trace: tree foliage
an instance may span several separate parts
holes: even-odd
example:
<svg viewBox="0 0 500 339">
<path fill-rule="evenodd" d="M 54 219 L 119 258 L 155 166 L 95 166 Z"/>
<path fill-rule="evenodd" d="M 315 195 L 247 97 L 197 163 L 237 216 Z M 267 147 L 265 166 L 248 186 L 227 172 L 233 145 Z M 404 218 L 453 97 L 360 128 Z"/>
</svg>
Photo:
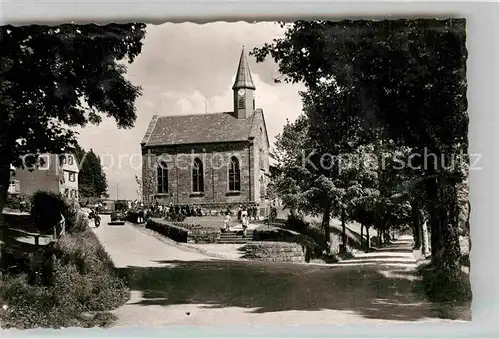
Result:
<svg viewBox="0 0 500 339">
<path fill-rule="evenodd" d="M 87 152 L 78 146 L 77 147 L 75 152 L 80 170 L 78 178 L 79 186 L 79 194 L 81 198 L 90 197 L 102 197 L 107 191 L 108 186 L 106 176 L 102 167 L 101 161 L 98 155 L 94 153 L 92 149 Z"/>
<path fill-rule="evenodd" d="M 0 112 L 0 157 L 2 161 L 0 168 L 0 207 L 3 207 L 10 174 L 9 165 L 21 166 L 20 156 L 27 154 L 54 153 L 58 154 L 74 150 L 76 146 L 76 135 L 72 127 L 98 124 L 104 116 L 114 118 L 119 128 L 131 128 L 136 120 L 135 100 L 141 93 L 141 88 L 132 84 L 125 78 L 126 62 L 132 62 L 141 51 L 143 39 L 145 35 L 145 25 L 140 23 L 128 24 L 92 25 L 76 25 L 70 24 L 55 26 L 0 26 Z"/>
<path fill-rule="evenodd" d="M 351 217 L 384 229 L 408 223 L 412 203 L 426 211 L 429 217 L 433 242 L 433 259 L 442 268 L 454 273 L 458 272 L 457 236 L 459 207 L 457 186 L 467 178 L 467 133 L 468 121 L 466 95 L 466 74 L 465 19 L 438 20 L 418 20 L 352 21 L 299 21 L 289 24 L 280 23 L 287 29 L 284 36 L 253 50 L 253 54 L 259 63 L 268 57 L 274 58 L 285 81 L 305 83 L 306 90 L 303 94 L 304 112 L 308 119 L 307 134 L 322 155 L 326 152 L 334 155 L 355 156 L 365 148 L 370 148 L 375 155 L 401 153 L 418 155 L 406 159 L 404 167 L 396 171 L 385 168 L 372 171 L 356 167 L 347 171 L 323 170 L 306 173 L 314 184 L 299 192 L 328 192 L 329 198 L 324 195 L 318 200 L 332 202 L 333 207 L 350 210 Z M 321 159 L 312 160 L 317 164 Z"/>
</svg>

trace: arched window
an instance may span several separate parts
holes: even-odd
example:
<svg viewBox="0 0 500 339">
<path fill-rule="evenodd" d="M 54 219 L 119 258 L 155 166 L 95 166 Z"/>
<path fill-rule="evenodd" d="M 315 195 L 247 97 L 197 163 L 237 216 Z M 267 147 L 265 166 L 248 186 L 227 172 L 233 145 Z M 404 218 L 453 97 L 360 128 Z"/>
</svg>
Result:
<svg viewBox="0 0 500 339">
<path fill-rule="evenodd" d="M 157 169 L 157 193 L 168 193 L 168 169 L 167 165 L 165 161 L 162 161 L 158 164 Z"/>
<path fill-rule="evenodd" d="M 238 100 L 238 108 L 241 109 L 245 109 L 245 99 L 242 95 Z"/>
<path fill-rule="evenodd" d="M 200 159 L 199 158 L 195 158 L 194 160 L 192 172 L 192 186 L 193 192 L 204 192 L 203 171 L 203 165 Z"/>
<path fill-rule="evenodd" d="M 229 170 L 229 190 L 232 191 L 240 191 L 240 171 L 239 162 L 237 158 L 233 156 L 231 159 Z"/>
</svg>

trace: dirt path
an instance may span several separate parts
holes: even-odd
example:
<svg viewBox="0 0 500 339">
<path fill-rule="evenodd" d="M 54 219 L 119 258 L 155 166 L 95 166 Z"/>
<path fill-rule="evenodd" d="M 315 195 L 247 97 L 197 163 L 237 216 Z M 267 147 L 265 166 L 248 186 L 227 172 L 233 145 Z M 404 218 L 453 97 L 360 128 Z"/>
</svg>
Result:
<svg viewBox="0 0 500 339">
<path fill-rule="evenodd" d="M 294 325 L 385 323 L 404 321 L 441 321 L 433 318 L 433 313 L 422 295 L 414 292 L 415 281 L 415 271 L 406 252 L 408 245 L 405 238 L 386 251 L 359 257 L 339 265 L 270 264 L 217 259 L 162 241 L 130 225 L 120 226 L 108 226 L 104 217 L 102 226 L 94 231 L 123 275 L 127 277 L 132 291 L 131 301 L 113 312 L 119 317 L 116 326 L 214 325 Z M 391 259 L 391 263 L 384 263 L 382 258 Z"/>
</svg>

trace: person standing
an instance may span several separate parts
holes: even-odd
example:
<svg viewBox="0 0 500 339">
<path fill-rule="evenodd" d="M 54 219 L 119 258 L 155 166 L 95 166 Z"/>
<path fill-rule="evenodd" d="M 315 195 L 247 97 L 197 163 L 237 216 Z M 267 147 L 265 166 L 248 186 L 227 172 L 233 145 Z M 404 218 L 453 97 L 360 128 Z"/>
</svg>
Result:
<svg viewBox="0 0 500 339">
<path fill-rule="evenodd" d="M 138 221 L 137 219 L 138 224 L 142 224 L 144 221 L 144 211 L 142 208 L 138 210 Z"/>
<path fill-rule="evenodd" d="M 243 236 L 246 237 L 247 230 L 248 226 L 248 215 L 246 210 L 243 210 L 241 213 L 241 220 L 243 231 Z"/>
<path fill-rule="evenodd" d="M 230 222 L 231 218 L 229 213 L 226 213 L 224 219 L 224 221 L 223 228 L 225 232 L 229 231 L 230 226 Z"/>
<path fill-rule="evenodd" d="M 238 221 L 241 221 L 242 217 L 242 206 L 240 205 L 238 209 L 237 214 Z"/>
</svg>

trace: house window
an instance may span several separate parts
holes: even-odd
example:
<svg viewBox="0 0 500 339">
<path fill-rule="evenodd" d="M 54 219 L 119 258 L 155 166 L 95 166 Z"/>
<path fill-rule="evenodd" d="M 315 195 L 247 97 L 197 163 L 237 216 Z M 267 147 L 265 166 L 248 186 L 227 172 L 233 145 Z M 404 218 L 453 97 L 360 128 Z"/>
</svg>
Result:
<svg viewBox="0 0 500 339">
<path fill-rule="evenodd" d="M 69 155 L 68 158 L 68 163 L 69 165 L 73 165 L 73 156 Z"/>
<path fill-rule="evenodd" d="M 229 190 L 232 191 L 240 191 L 240 171 L 239 162 L 237 158 L 233 156 L 231 159 L 229 170 Z"/>
<path fill-rule="evenodd" d="M 261 175 L 260 182 L 260 193 L 261 197 L 265 197 L 266 193 L 266 181 L 264 175 Z"/>
<path fill-rule="evenodd" d="M 67 187 L 64 191 L 64 195 L 65 197 L 69 197 L 69 195 L 70 193 L 68 188 Z"/>
<path fill-rule="evenodd" d="M 245 99 L 242 95 L 238 100 L 238 108 L 240 109 L 244 109 L 245 107 Z"/>
<path fill-rule="evenodd" d="M 203 171 L 203 165 L 200 159 L 199 158 L 195 158 L 194 160 L 192 172 L 192 186 L 193 192 L 204 192 Z"/>
<path fill-rule="evenodd" d="M 76 180 L 76 176 L 74 172 L 69 172 L 69 181 L 71 182 L 75 182 Z"/>
<path fill-rule="evenodd" d="M 162 161 L 158 164 L 157 169 L 157 193 L 168 193 L 168 168 L 166 162 Z"/>
<path fill-rule="evenodd" d="M 265 160 L 264 151 L 261 147 L 261 149 L 259 149 L 259 165 L 261 169 L 265 169 Z"/>
</svg>

